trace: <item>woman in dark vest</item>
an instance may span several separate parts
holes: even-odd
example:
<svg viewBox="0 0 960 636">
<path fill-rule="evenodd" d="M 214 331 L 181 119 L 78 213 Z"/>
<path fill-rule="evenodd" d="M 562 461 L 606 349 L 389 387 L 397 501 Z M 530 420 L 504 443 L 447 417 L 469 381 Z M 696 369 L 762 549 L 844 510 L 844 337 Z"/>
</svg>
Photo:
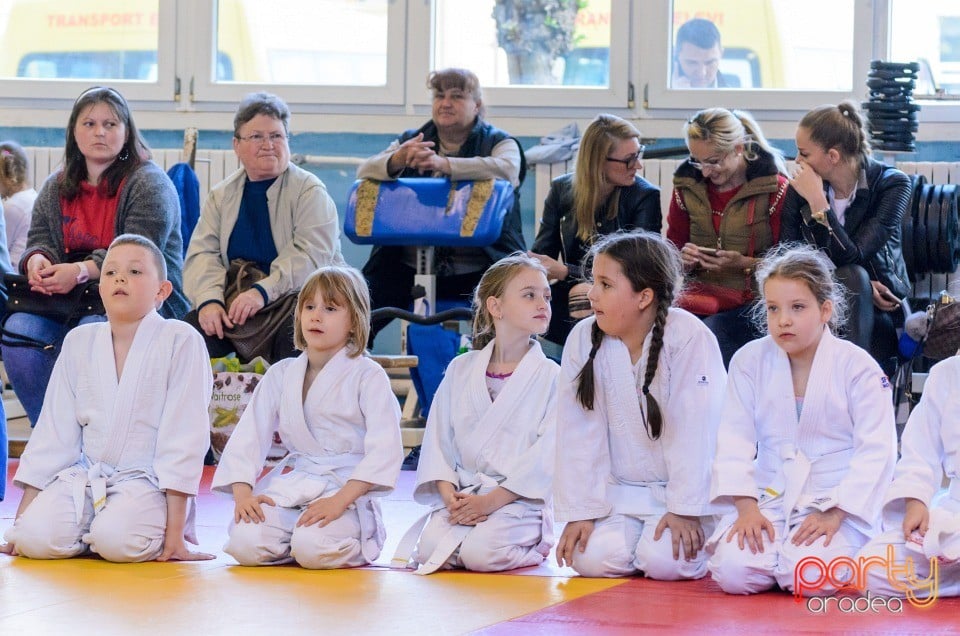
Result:
<svg viewBox="0 0 960 636">
<path fill-rule="evenodd" d="M 754 295 L 753 269 L 765 251 L 779 241 L 780 213 L 788 186 L 782 154 L 770 146 L 756 122 L 748 112 L 711 108 L 699 112 L 685 124 L 684 130 L 690 157 L 677 168 L 668 216 L 668 238 L 678 246 L 691 282 L 679 302 L 680 306 L 702 317 L 718 339 L 725 365 L 742 345 L 758 336 L 749 315 Z"/>
<path fill-rule="evenodd" d="M 526 168 L 520 143 L 514 138 L 484 121 L 484 107 L 478 78 L 469 70 L 452 68 L 431 72 L 426 85 L 433 94 L 432 119 L 418 129 L 406 131 L 384 151 L 370 158 L 359 167 L 357 177 L 389 181 L 402 177 L 448 177 L 453 181 L 464 180 L 503 179 L 511 182 L 515 189 L 514 207 L 504 219 L 501 235 L 494 244 L 481 248 L 436 249 L 437 297 L 443 299 L 462 299 L 468 304 L 482 274 L 492 263 L 513 252 L 524 249 L 519 204 L 519 189 L 524 179 Z M 415 247 L 375 246 L 363 270 L 369 284 L 373 309 L 388 306 L 407 308 L 411 305 L 415 271 Z M 372 324 L 370 343 L 386 321 L 376 321 Z"/>
</svg>

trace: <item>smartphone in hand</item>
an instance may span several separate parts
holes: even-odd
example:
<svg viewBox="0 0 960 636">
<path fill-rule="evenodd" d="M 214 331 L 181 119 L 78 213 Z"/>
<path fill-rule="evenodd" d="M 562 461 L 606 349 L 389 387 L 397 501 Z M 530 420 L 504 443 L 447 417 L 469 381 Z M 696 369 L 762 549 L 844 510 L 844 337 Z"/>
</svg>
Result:
<svg viewBox="0 0 960 636">
<path fill-rule="evenodd" d="M 711 256 L 716 256 L 718 250 L 715 248 L 698 246 L 698 250 L 699 252 L 707 254 Z"/>
</svg>

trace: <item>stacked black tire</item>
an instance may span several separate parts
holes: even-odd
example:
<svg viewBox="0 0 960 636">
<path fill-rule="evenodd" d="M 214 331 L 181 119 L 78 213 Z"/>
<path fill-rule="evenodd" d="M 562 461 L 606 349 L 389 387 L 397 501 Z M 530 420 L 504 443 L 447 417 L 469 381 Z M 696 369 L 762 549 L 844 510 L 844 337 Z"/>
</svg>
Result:
<svg viewBox="0 0 960 636">
<path fill-rule="evenodd" d="M 912 95 L 920 68 L 917 62 L 899 63 L 872 60 L 867 82 L 869 93 L 869 100 L 861 105 L 866 110 L 872 146 L 876 150 L 887 152 L 915 152 L 915 135 L 918 129 L 917 114 L 921 107 L 913 101 Z"/>
<path fill-rule="evenodd" d="M 954 184 L 939 185 L 926 183 L 926 179 L 920 175 L 912 175 L 913 191 L 909 208 L 902 221 L 902 242 L 903 254 L 911 281 L 915 282 L 929 273 L 954 273 L 960 262 L 960 222 L 958 218 L 958 186 Z"/>
</svg>

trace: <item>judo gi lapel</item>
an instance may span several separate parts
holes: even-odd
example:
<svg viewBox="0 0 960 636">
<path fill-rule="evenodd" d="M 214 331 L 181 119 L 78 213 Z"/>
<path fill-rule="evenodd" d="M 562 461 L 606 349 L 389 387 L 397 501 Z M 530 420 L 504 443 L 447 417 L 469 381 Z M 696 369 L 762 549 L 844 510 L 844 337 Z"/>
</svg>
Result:
<svg viewBox="0 0 960 636">
<path fill-rule="evenodd" d="M 802 412 L 800 416 L 797 437 L 797 446 L 808 446 L 820 436 L 819 431 L 824 421 L 824 412 L 828 397 L 832 389 L 843 383 L 838 379 L 834 379 L 836 348 L 837 339 L 830 333 L 829 329 L 825 329 L 815 355 L 810 372 L 803 402 Z"/>
<path fill-rule="evenodd" d="M 109 364 L 100 365 L 101 381 L 105 408 L 109 411 L 110 440 L 101 461 L 112 466 L 119 463 L 128 428 L 135 416 L 135 410 L 145 391 L 154 393 L 165 388 L 144 386 L 143 381 L 149 378 L 146 359 L 152 349 L 154 338 L 164 323 L 164 319 L 155 311 L 151 311 L 143 318 L 138 326 L 125 361 L 121 377 L 117 379 L 110 323 L 104 323 L 104 327 L 97 336 L 99 347 L 101 338 L 105 338 L 107 346 L 101 350 L 109 352 Z"/>
<path fill-rule="evenodd" d="M 609 406 L 607 414 L 608 425 L 611 435 L 622 435 L 625 431 L 638 427 L 642 430 L 645 426 L 644 419 L 639 399 L 628 348 L 620 339 L 604 336 L 601 346 L 596 357 L 595 363 L 599 362 L 604 397 Z M 644 360 L 649 350 L 650 335 L 644 341 L 641 362 L 645 364 Z"/>
<path fill-rule="evenodd" d="M 306 403 L 303 399 L 303 383 L 308 365 L 308 358 L 305 352 L 294 360 L 284 379 L 280 407 L 280 436 L 300 452 L 309 455 L 321 454 L 323 449 L 311 432 L 305 418 L 305 404 L 322 404 L 331 400 L 339 380 L 345 373 L 350 361 L 346 353 L 346 349 L 340 349 L 326 364 L 317 375 L 307 392 Z"/>
<path fill-rule="evenodd" d="M 789 518 L 799 501 L 810 475 L 811 461 L 800 447 L 810 448 L 819 435 L 820 426 L 823 421 L 825 406 L 829 391 L 834 384 L 834 366 L 831 362 L 835 355 L 833 351 L 836 340 L 829 330 L 825 329 L 812 363 L 804 396 L 802 411 L 798 420 L 793 444 L 786 445 L 781 456 L 784 462 L 785 488 L 785 512 L 787 516 L 787 527 L 789 527 Z M 789 370 L 789 359 L 781 349 L 781 354 L 787 365 L 787 374 L 776 373 L 777 378 L 784 377 L 790 386 L 791 405 L 795 399 L 792 386 L 792 376 Z"/>
<path fill-rule="evenodd" d="M 473 452 L 481 451 L 485 442 L 494 436 L 501 426 L 508 421 L 525 396 L 535 394 L 536 388 L 531 385 L 537 378 L 536 370 L 545 357 L 539 344 L 534 341 L 504 385 L 496 400 L 491 401 L 486 382 L 486 372 L 495 343 L 491 341 L 474 359 L 470 373 L 470 398 L 479 417 L 475 427 L 460 446 Z"/>
</svg>

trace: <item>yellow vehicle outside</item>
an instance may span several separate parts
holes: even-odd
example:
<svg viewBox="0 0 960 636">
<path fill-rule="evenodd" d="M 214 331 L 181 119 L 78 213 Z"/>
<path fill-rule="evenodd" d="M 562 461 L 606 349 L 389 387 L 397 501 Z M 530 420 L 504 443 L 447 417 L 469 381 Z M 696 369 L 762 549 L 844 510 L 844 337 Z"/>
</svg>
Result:
<svg viewBox="0 0 960 636">
<path fill-rule="evenodd" d="M 779 32 L 775 12 L 769 0 L 740 0 L 721 2 L 714 0 L 673 0 L 673 42 L 680 25 L 693 18 L 704 18 L 714 23 L 719 28 L 724 53 L 720 68 L 721 72 L 735 75 L 741 79 L 741 88 L 785 88 L 785 82 L 782 41 Z"/>
<path fill-rule="evenodd" d="M 5 14 L 0 13 L 0 78 L 156 81 L 159 37 L 159 0 L 13 0 Z M 212 77 L 228 81 L 236 79 L 255 82 L 260 75 L 249 46 L 243 45 L 250 40 L 248 27 L 236 3 L 218 3 L 225 5 L 221 10 L 221 40 L 218 44 L 217 69 L 211 69 Z"/>
<path fill-rule="evenodd" d="M 671 36 L 671 51 L 677 30 L 686 21 L 693 18 L 704 18 L 713 22 L 719 29 L 724 49 L 721 72 L 736 75 L 742 88 L 784 88 L 785 82 L 782 43 L 774 10 L 769 0 L 728 0 L 722 3 L 715 0 L 675 0 Z M 611 0 L 586 0 L 578 11 L 574 35 L 574 50 L 567 55 L 564 76 L 564 85 L 606 85 L 609 80 L 609 60 Z"/>
</svg>

